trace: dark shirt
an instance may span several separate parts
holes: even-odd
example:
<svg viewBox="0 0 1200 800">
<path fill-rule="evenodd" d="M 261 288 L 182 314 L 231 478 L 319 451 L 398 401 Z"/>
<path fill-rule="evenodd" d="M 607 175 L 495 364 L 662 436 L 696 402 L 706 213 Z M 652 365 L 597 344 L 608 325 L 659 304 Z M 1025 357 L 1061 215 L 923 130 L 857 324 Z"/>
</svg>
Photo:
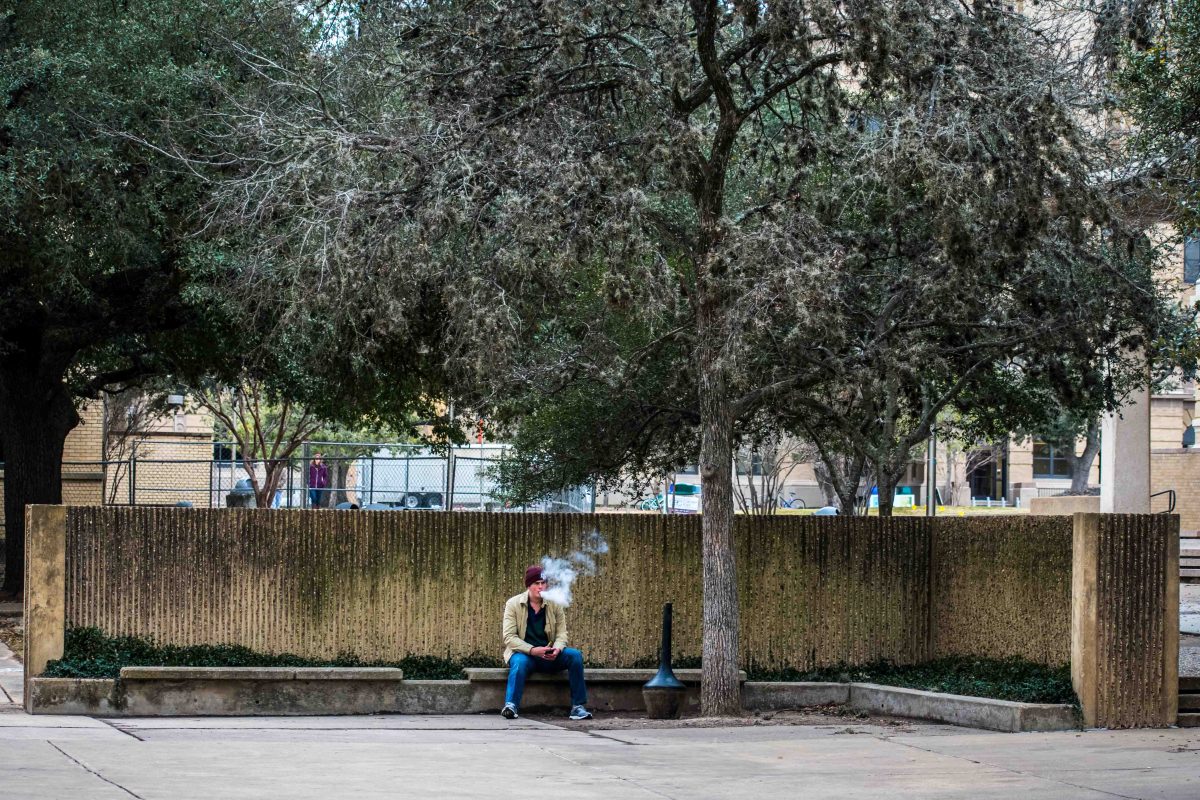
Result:
<svg viewBox="0 0 1200 800">
<path fill-rule="evenodd" d="M 546 623 L 546 609 L 544 603 L 540 610 L 535 612 L 531 603 L 527 608 L 527 623 L 524 641 L 534 647 L 545 647 L 550 644 L 545 629 Z"/>
<path fill-rule="evenodd" d="M 317 489 L 326 488 L 329 484 L 329 467 L 325 464 L 310 463 L 308 475 L 308 487 Z"/>
</svg>

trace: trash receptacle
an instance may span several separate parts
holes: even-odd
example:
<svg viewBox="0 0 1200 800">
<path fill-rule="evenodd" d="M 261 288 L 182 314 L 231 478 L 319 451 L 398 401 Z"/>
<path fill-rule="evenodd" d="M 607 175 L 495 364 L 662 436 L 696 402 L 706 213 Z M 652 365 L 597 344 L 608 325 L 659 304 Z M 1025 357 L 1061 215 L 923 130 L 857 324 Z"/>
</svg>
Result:
<svg viewBox="0 0 1200 800">
<path fill-rule="evenodd" d="M 226 499 L 227 508 L 256 508 L 256 500 L 252 485 L 249 479 L 243 479 L 236 482 L 231 492 L 227 494 Z"/>
</svg>

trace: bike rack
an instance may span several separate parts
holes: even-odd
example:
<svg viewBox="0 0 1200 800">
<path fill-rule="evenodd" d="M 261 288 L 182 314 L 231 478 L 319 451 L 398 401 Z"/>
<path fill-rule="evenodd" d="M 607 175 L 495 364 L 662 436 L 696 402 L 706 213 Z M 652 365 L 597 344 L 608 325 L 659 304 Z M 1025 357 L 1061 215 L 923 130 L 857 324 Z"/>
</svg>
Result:
<svg viewBox="0 0 1200 800">
<path fill-rule="evenodd" d="M 1168 495 L 1168 507 L 1165 511 L 1157 512 L 1160 513 L 1169 514 L 1173 513 L 1176 507 L 1176 491 L 1173 489 L 1167 489 L 1150 495 L 1150 499 L 1152 500 L 1156 497 L 1164 495 Z"/>
</svg>

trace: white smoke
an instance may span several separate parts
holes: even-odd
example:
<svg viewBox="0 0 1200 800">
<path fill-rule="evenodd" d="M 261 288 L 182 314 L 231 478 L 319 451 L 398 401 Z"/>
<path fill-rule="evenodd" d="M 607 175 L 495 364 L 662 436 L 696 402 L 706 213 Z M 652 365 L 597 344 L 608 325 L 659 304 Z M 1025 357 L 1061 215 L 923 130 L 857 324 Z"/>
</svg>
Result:
<svg viewBox="0 0 1200 800">
<path fill-rule="evenodd" d="M 551 602 L 564 607 L 569 607 L 572 602 L 572 585 L 578 577 L 595 575 L 596 566 L 595 557 L 608 552 L 609 546 L 597 529 L 584 537 L 580 549 L 562 558 L 546 556 L 542 558 L 543 576 L 548 583 L 548 588 L 542 592 L 542 597 Z"/>
</svg>

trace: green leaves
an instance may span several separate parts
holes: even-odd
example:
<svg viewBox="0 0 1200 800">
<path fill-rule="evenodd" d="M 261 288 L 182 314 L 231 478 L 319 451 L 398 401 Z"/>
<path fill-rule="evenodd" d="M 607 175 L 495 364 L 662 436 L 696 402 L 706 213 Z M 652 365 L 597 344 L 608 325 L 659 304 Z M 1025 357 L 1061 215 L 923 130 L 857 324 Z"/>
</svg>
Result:
<svg viewBox="0 0 1200 800">
<path fill-rule="evenodd" d="M 1118 74 L 1119 101 L 1137 125 L 1132 141 L 1134 152 L 1143 160 L 1133 165 L 1132 180 L 1135 190 L 1148 184 L 1177 197 L 1178 204 L 1170 215 L 1177 220 L 1183 231 L 1189 231 L 1200 222 L 1200 192 L 1195 184 L 1200 172 L 1200 155 L 1195 147 L 1200 130 L 1200 3 L 1196 0 L 1180 0 L 1167 4 L 1165 24 L 1151 40 L 1129 43 L 1123 50 L 1122 68 Z"/>
<path fill-rule="evenodd" d="M 762 681 L 852 681 L 904 687 L 950 694 L 1000 699 L 1020 702 L 1076 704 L 1077 700 L 1072 685 L 1069 665 L 1051 667 L 1019 658 L 993 659 L 961 656 L 944 658 L 913 665 L 898 665 L 885 661 L 861 665 L 840 665 L 817 669 L 803 670 L 791 668 L 780 670 L 764 670 L 751 665 L 747 668 L 748 679 Z"/>
<path fill-rule="evenodd" d="M 477 655 L 455 659 L 429 654 L 409 655 L 395 662 L 367 662 L 351 653 L 342 653 L 331 659 L 311 659 L 289 654 L 265 654 L 237 645 L 205 645 L 183 646 L 160 645 L 148 640 L 131 636 L 109 637 L 97 628 L 74 628 L 66 631 L 63 657 L 48 663 L 44 677 L 116 678 L 124 666 L 268 667 L 396 667 L 402 669 L 407 680 L 457 680 L 464 677 L 462 670 L 468 667 L 503 667 L 502 660 L 493 656 Z"/>
</svg>

